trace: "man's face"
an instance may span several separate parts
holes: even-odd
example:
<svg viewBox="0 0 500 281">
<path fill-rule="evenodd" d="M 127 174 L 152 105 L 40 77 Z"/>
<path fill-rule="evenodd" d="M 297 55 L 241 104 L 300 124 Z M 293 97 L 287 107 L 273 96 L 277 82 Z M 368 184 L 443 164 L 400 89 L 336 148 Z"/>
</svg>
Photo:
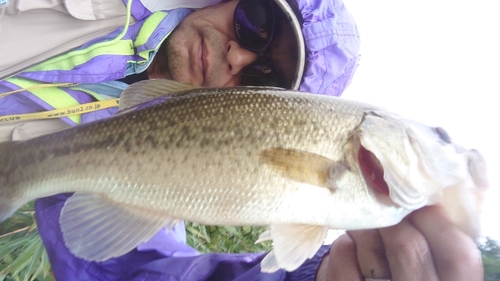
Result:
<svg viewBox="0 0 500 281">
<path fill-rule="evenodd" d="M 257 54 L 241 47 L 235 36 L 233 25 L 233 13 L 238 1 L 233 0 L 215 5 L 193 12 L 184 19 L 166 40 L 168 40 L 160 50 L 157 56 L 162 65 L 160 66 L 163 77 L 186 83 L 209 87 L 225 87 L 236 86 L 239 81 L 239 73 L 246 66 L 256 60 Z"/>
</svg>

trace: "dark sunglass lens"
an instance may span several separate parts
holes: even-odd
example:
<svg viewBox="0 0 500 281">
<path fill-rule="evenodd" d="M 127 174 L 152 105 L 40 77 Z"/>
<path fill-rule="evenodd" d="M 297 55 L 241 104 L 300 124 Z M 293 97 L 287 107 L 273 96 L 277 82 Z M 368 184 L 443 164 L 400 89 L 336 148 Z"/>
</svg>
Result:
<svg viewBox="0 0 500 281">
<path fill-rule="evenodd" d="M 242 86 L 279 86 L 278 79 L 275 72 L 269 64 L 262 60 L 258 60 L 245 68 L 240 76 L 240 80 L 239 85 Z"/>
<path fill-rule="evenodd" d="M 236 35 L 243 44 L 252 49 L 257 50 L 265 48 L 272 37 L 272 33 L 274 26 L 273 8 L 270 0 L 241 0 L 236 8 L 234 16 L 234 22 Z"/>
</svg>

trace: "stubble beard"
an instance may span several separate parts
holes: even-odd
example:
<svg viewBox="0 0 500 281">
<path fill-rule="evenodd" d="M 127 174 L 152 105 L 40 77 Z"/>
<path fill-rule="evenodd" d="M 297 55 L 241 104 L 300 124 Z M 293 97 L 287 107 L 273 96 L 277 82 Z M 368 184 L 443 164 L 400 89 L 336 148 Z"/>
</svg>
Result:
<svg viewBox="0 0 500 281">
<path fill-rule="evenodd" d="M 191 28 L 183 34 L 175 34 L 179 30 L 174 30 L 165 43 L 166 52 L 167 56 L 165 65 L 173 80 L 186 83 L 189 77 L 185 77 L 186 71 L 184 70 L 190 59 L 183 56 L 183 51 L 185 47 L 180 43 L 175 40 L 177 36 L 181 40 L 184 38 L 190 38 L 187 36 L 200 36 L 213 50 L 211 56 L 212 56 L 210 68 L 210 71 L 205 71 L 206 75 L 201 86 L 212 87 L 219 87 L 216 82 L 220 81 L 218 74 L 223 73 L 224 69 L 225 54 L 224 49 L 224 42 L 220 35 L 209 27 L 203 26 L 199 26 L 197 29 Z"/>
</svg>

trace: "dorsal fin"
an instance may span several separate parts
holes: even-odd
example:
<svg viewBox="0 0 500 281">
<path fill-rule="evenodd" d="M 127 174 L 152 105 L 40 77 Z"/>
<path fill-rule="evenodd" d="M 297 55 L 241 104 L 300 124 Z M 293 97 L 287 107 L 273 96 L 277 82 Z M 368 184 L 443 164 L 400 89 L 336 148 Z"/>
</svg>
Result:
<svg viewBox="0 0 500 281">
<path fill-rule="evenodd" d="M 153 79 L 151 80 L 146 80 L 135 83 L 126 88 L 121 95 L 120 100 L 120 111 L 154 99 L 163 96 L 170 95 L 175 96 L 179 94 L 183 94 L 184 91 L 189 90 L 200 88 L 200 86 L 193 85 L 181 83 L 173 80 L 163 79 Z"/>
</svg>

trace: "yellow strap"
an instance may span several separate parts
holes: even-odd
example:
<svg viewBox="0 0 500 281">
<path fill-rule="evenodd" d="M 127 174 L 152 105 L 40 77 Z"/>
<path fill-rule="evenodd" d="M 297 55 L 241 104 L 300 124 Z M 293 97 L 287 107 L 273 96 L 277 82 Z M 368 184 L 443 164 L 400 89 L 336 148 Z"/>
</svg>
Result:
<svg viewBox="0 0 500 281">
<path fill-rule="evenodd" d="M 61 108 L 65 108 L 69 106 L 74 106 L 79 105 L 79 102 L 70 95 L 63 90 L 56 87 L 39 87 L 40 83 L 30 80 L 13 77 L 6 79 L 9 82 L 14 84 L 23 89 L 30 89 L 30 93 L 31 93 L 47 103 L 51 106 L 56 109 Z M 78 124 L 80 123 L 80 116 L 70 116 L 69 118 L 74 122 Z"/>
<path fill-rule="evenodd" d="M 107 108 L 115 107 L 119 105 L 119 99 L 112 99 L 110 100 L 98 101 L 84 104 L 80 104 L 73 106 L 53 110 L 34 113 L 21 114 L 17 114 L 4 116 L 0 116 L 0 123 L 5 123 L 23 121 L 29 120 L 48 119 L 66 117 L 75 117 L 72 115 L 77 115 Z"/>
</svg>

